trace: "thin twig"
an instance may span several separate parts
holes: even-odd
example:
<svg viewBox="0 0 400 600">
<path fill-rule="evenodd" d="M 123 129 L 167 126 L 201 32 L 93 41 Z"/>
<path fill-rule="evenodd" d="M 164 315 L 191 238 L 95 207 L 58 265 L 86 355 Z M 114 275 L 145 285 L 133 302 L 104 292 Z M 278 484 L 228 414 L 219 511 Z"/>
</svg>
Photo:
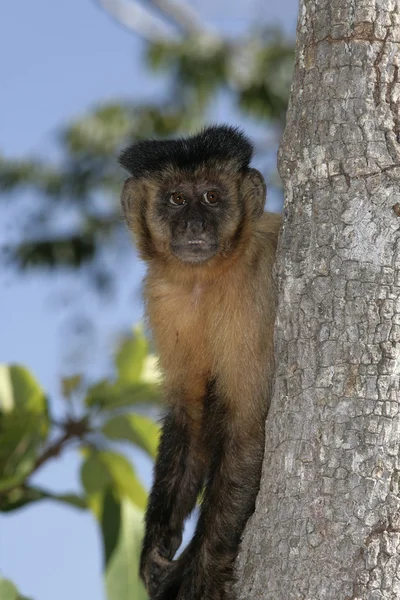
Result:
<svg viewBox="0 0 400 600">
<path fill-rule="evenodd" d="M 84 435 L 90 432 L 87 420 L 85 418 L 76 421 L 72 420 L 68 420 L 62 424 L 57 424 L 63 427 L 64 432 L 55 441 L 50 444 L 36 460 L 30 472 L 25 478 L 23 482 L 20 482 L 0 491 L 0 498 L 6 496 L 15 489 L 20 488 L 26 484 L 26 480 L 32 476 L 37 471 L 49 460 L 58 456 L 64 451 L 68 443 L 74 439 L 82 439 Z"/>
</svg>

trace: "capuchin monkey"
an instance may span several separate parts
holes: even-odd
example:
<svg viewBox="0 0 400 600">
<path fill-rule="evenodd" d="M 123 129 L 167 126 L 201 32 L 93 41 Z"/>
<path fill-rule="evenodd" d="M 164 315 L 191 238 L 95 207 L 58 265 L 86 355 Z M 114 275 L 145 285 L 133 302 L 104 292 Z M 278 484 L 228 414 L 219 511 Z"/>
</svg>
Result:
<svg viewBox="0 0 400 600">
<path fill-rule="evenodd" d="M 122 152 L 119 162 L 131 175 L 124 184 L 121 201 L 124 215 L 148 269 L 144 284 L 144 295 L 148 317 L 163 375 L 163 388 L 167 406 L 145 521 L 145 534 L 140 564 L 140 574 L 151 600 L 233 600 L 234 565 L 245 524 L 253 512 L 260 481 L 264 444 L 264 426 L 270 399 L 274 367 L 273 348 L 276 291 L 272 273 L 280 224 L 279 215 L 264 212 L 266 188 L 262 175 L 249 165 L 253 151 L 252 143 L 240 130 L 229 126 L 212 126 L 189 138 L 158 141 L 139 141 Z M 182 528 L 202 491 L 200 514 L 192 540 L 180 556 L 174 559 L 182 540 Z"/>
</svg>

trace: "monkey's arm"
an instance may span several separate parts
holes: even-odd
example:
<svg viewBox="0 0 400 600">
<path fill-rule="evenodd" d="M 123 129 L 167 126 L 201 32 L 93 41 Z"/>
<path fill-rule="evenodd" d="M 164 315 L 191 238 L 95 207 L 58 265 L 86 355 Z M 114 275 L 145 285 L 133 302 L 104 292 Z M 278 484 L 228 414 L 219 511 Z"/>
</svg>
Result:
<svg viewBox="0 0 400 600">
<path fill-rule="evenodd" d="M 213 465 L 209 486 L 191 550 L 192 560 L 188 561 L 183 578 L 183 583 L 177 599 L 181 600 L 229 600 L 234 597 L 229 594 L 234 578 L 233 569 L 243 531 L 248 519 L 254 511 L 255 500 L 259 487 L 262 459 L 263 441 L 259 435 L 259 444 L 253 442 L 253 449 L 229 439 L 225 439 L 220 455 Z"/>
<path fill-rule="evenodd" d="M 254 511 L 255 501 L 259 486 L 264 445 L 264 417 L 242 423 L 240 417 L 233 423 L 231 415 L 225 414 L 222 404 L 218 400 L 211 409 L 209 418 L 213 431 L 218 433 L 212 438 L 212 457 L 209 475 L 198 523 L 192 542 L 176 562 L 175 572 L 171 572 L 170 587 L 167 580 L 161 600 L 230 600 L 234 598 L 232 589 L 234 578 L 233 571 L 242 533 L 248 519 Z M 181 575 L 182 581 L 179 588 L 177 574 Z"/>
<path fill-rule="evenodd" d="M 145 533 L 140 564 L 140 574 L 151 597 L 155 596 L 161 591 L 163 579 L 172 567 L 172 559 L 181 543 L 184 520 L 193 509 L 204 479 L 205 463 L 199 453 L 195 439 L 190 430 L 190 420 L 183 407 L 171 407 L 164 420 L 162 432 L 154 474 L 154 481 L 147 508 L 145 520 Z"/>
</svg>

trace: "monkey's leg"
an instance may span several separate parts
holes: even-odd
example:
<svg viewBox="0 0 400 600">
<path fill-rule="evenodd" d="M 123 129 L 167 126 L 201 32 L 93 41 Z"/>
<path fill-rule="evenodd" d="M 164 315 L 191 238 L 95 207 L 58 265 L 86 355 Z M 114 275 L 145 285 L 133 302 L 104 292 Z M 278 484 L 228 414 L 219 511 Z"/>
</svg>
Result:
<svg viewBox="0 0 400 600">
<path fill-rule="evenodd" d="M 185 561 L 182 585 L 177 596 L 178 600 L 233 600 L 232 583 L 234 579 L 234 563 L 238 552 L 241 536 L 248 519 L 254 511 L 255 501 L 259 486 L 264 445 L 264 419 L 261 413 L 257 416 L 246 415 L 246 420 L 237 416 L 232 416 L 222 402 L 216 403 L 210 414 L 210 429 L 214 434 L 211 440 L 211 450 L 212 454 L 210 472 L 200 516 L 193 540 L 180 559 Z M 167 595 L 164 600 L 170 600 Z"/>
<path fill-rule="evenodd" d="M 204 481 L 206 466 L 205 459 L 193 430 L 192 422 L 184 407 L 174 407 L 169 410 L 164 420 L 162 432 L 154 474 L 154 482 L 150 495 L 145 518 L 145 533 L 140 564 L 140 574 L 151 597 L 157 598 L 163 587 L 163 582 L 167 574 L 171 576 L 176 564 L 172 559 L 181 543 L 184 520 L 193 509 Z"/>
</svg>

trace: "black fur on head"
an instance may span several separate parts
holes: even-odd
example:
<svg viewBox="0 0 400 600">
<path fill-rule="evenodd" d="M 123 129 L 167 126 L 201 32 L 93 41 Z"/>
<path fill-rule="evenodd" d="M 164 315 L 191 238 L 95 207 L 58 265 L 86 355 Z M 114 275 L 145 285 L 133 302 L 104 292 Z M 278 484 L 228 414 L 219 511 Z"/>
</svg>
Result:
<svg viewBox="0 0 400 600">
<path fill-rule="evenodd" d="M 120 164 L 132 175 L 137 178 L 161 171 L 169 167 L 187 170 L 193 170 L 200 165 L 213 166 L 219 166 L 223 163 L 227 163 L 238 170 L 247 168 L 253 153 L 253 146 L 249 139 L 238 128 L 226 125 L 212 126 L 191 137 L 186 138 L 163 140 L 146 140 L 135 143 L 124 150 L 119 157 Z"/>
</svg>

